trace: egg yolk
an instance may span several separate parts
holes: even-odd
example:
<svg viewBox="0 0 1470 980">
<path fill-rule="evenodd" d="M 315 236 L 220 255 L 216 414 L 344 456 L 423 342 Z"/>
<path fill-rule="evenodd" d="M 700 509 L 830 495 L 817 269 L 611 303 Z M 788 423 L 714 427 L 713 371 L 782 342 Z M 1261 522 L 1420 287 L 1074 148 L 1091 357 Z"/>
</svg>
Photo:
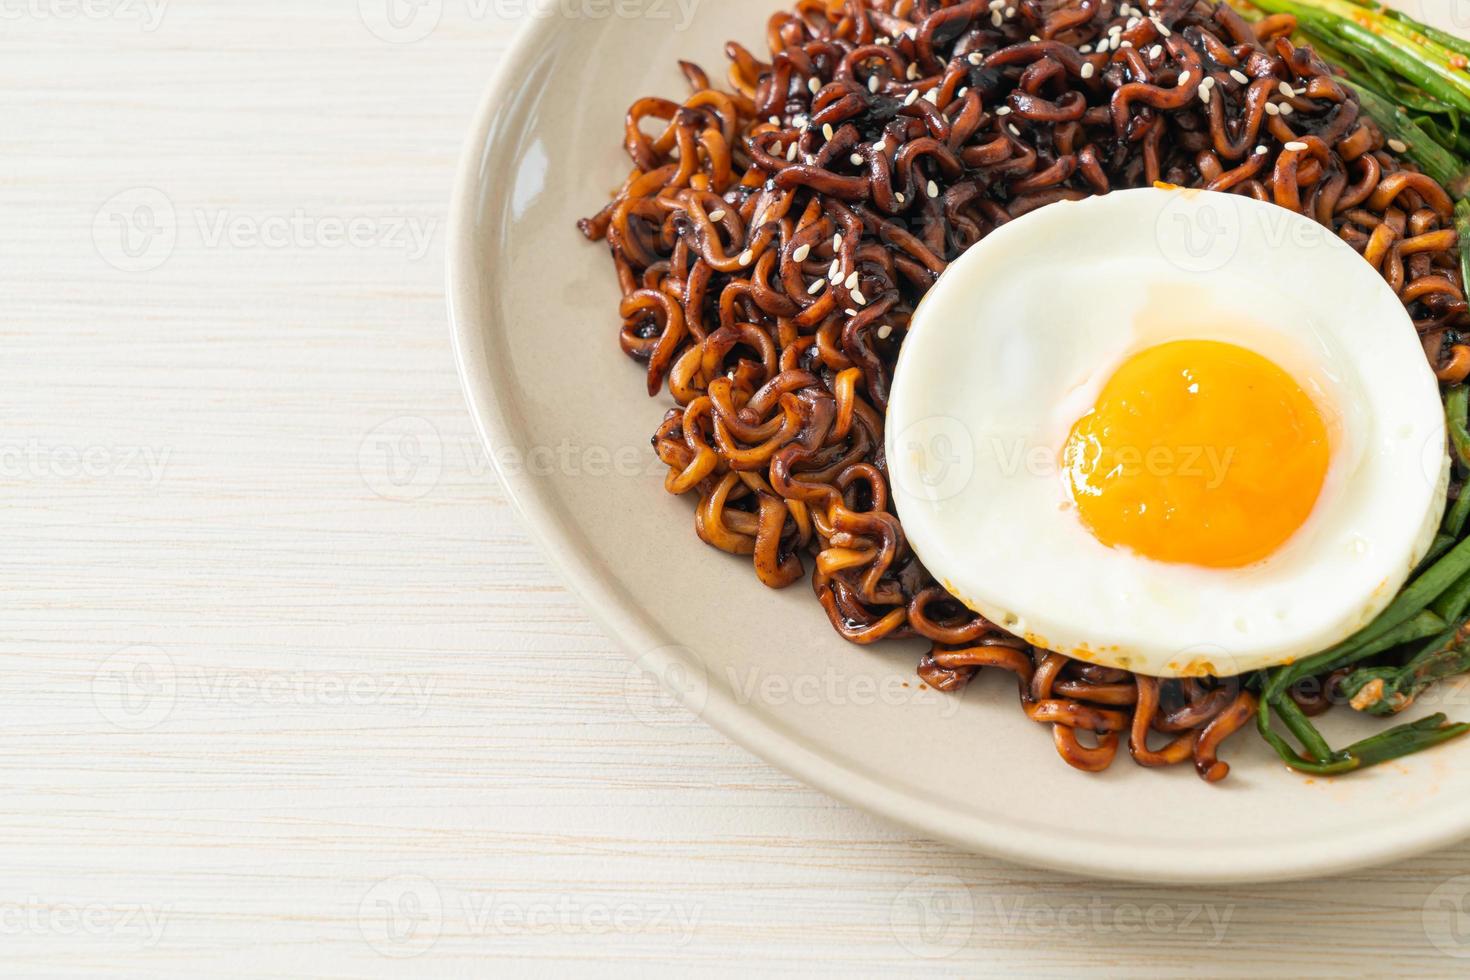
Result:
<svg viewBox="0 0 1470 980">
<path fill-rule="evenodd" d="M 1177 341 L 1147 349 L 1126 360 L 1104 387 L 1093 410 L 1077 422 L 1063 451 L 1062 464 L 1081 519 L 1097 540 L 1110 547 L 1123 547 L 1154 560 L 1215 568 L 1239 568 L 1270 556 L 1301 527 L 1311 513 L 1323 487 L 1330 460 L 1328 429 L 1316 404 L 1287 372 L 1263 356 L 1233 344 L 1211 341 Z"/>
</svg>

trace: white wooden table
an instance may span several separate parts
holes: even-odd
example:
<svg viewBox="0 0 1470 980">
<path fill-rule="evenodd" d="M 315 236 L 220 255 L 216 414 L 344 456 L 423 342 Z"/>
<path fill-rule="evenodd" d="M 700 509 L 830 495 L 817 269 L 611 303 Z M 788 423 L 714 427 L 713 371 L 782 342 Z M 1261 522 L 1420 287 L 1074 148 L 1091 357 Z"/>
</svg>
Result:
<svg viewBox="0 0 1470 980">
<path fill-rule="evenodd" d="M 0 0 L 0 733 L 0 968 L 6 975 L 359 976 L 777 971 L 1179 974 L 1450 973 L 1470 969 L 1470 903 L 1451 909 L 1469 890 L 1470 844 L 1354 878 L 1259 888 L 1180 890 L 1093 883 L 958 853 L 848 809 L 776 772 L 643 688 L 526 541 L 474 438 L 453 371 L 441 288 L 445 207 L 462 133 L 522 7 L 518 0 L 428 0 L 419 20 L 385 21 L 377 0 Z"/>
</svg>

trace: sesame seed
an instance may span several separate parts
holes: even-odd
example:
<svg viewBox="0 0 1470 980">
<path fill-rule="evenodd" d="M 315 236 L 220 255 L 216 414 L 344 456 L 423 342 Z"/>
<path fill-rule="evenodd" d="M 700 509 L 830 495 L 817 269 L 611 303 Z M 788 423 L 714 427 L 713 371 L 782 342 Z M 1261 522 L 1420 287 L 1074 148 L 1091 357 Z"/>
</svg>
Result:
<svg viewBox="0 0 1470 980">
<path fill-rule="evenodd" d="M 1039 42 L 1041 38 L 1037 35 L 1033 34 L 1028 37 L 1031 42 Z"/>
<path fill-rule="evenodd" d="M 1086 54 L 1092 53 L 1093 49 L 1092 44 L 1084 44 L 1078 48 L 1079 53 Z"/>
<path fill-rule="evenodd" d="M 807 290 L 810 295 L 815 295 L 822 291 L 826 285 L 826 280 L 822 279 L 816 279 Z"/>
<path fill-rule="evenodd" d="M 1014 136 L 1019 137 L 1021 134 L 1019 129 L 1013 124 L 1008 124 L 1007 128 Z"/>
<path fill-rule="evenodd" d="M 1116 47 L 1123 48 L 1132 48 L 1133 46 L 1132 42 L 1128 40 L 1124 39 Z"/>
<path fill-rule="evenodd" d="M 905 107 L 913 105 L 918 99 L 919 95 L 917 88 L 909 92 L 905 99 L 903 104 Z"/>
<path fill-rule="evenodd" d="M 930 198 L 938 198 L 940 194 L 940 190 L 937 184 L 934 180 L 930 180 L 927 185 L 927 192 Z"/>
<path fill-rule="evenodd" d="M 1080 77 L 1083 79 L 1089 79 L 1093 77 L 1095 73 L 1095 66 L 1090 62 L 1085 62 L 1080 69 Z"/>
<path fill-rule="evenodd" d="M 1114 36 L 1121 34 L 1123 27 L 1120 25 L 1114 25 L 1108 28 L 1108 34 Z"/>
<path fill-rule="evenodd" d="M 1269 152 L 1268 148 L 1264 144 L 1256 147 L 1255 151 L 1256 155 L 1265 155 Z"/>
<path fill-rule="evenodd" d="M 844 286 L 849 290 L 855 289 L 859 284 L 860 280 L 858 272 L 852 272 L 844 282 Z"/>
<path fill-rule="evenodd" d="M 895 198 L 898 204 L 902 205 L 905 204 L 907 199 L 905 194 L 901 192 L 895 192 Z"/>
<path fill-rule="evenodd" d="M 1202 85 L 1196 92 L 1202 103 L 1209 104 L 1211 100 L 1211 89 Z"/>
<path fill-rule="evenodd" d="M 1280 105 L 1280 113 L 1283 117 L 1292 115 L 1295 111 L 1294 106 L 1288 103 Z"/>
<path fill-rule="evenodd" d="M 1130 16 L 1129 20 L 1126 23 L 1125 28 L 1130 30 L 1135 27 L 1141 22 L 1139 18 L 1135 16 Z"/>
<path fill-rule="evenodd" d="M 739 263 L 742 265 L 748 265 L 752 264 L 755 258 L 754 251 L 747 249 L 739 255 Z"/>
<path fill-rule="evenodd" d="M 1408 151 L 1409 147 L 1405 142 L 1397 139 L 1390 139 L 1387 144 L 1390 149 L 1397 153 L 1404 153 Z"/>
<path fill-rule="evenodd" d="M 1165 38 L 1172 36 L 1172 31 L 1156 16 L 1150 19 L 1158 33 Z"/>
<path fill-rule="evenodd" d="M 1016 17 L 1017 13 L 1017 8 L 1013 6 L 1014 7 L 1008 7 L 1005 11 L 1005 17 L 1008 19 L 1012 19 Z"/>
<path fill-rule="evenodd" d="M 992 11 L 1000 10 L 1005 7 L 1007 0 L 989 0 L 988 9 Z"/>
<path fill-rule="evenodd" d="M 1149 51 L 1149 57 L 1152 59 L 1158 59 L 1162 57 L 1164 52 L 1163 46 L 1159 44 L 1155 44 Z"/>
<path fill-rule="evenodd" d="M 964 86 L 959 89 L 956 94 L 956 99 L 964 99 L 970 90 L 968 86 Z"/>
<path fill-rule="evenodd" d="M 882 340 L 887 339 L 893 332 L 891 325 L 884 324 L 879 327 L 876 333 L 879 339 Z"/>
<path fill-rule="evenodd" d="M 974 66 L 980 66 L 983 62 L 983 56 L 977 52 L 973 52 L 968 55 L 967 59 L 970 64 Z"/>
<path fill-rule="evenodd" d="M 857 316 L 857 310 L 849 308 L 845 310 L 846 316 L 853 317 Z"/>
<path fill-rule="evenodd" d="M 708 216 L 711 221 L 716 222 L 723 220 L 727 214 L 726 210 L 722 209 L 711 212 Z"/>
<path fill-rule="evenodd" d="M 835 134 L 833 128 L 830 124 L 823 124 L 822 132 L 824 139 L 830 142 L 834 137 Z"/>
<path fill-rule="evenodd" d="M 1190 71 L 1186 70 L 1179 75 L 1178 84 L 1181 87 L 1187 85 L 1193 74 Z"/>
<path fill-rule="evenodd" d="M 867 301 L 866 298 L 860 289 L 853 288 L 850 293 L 851 298 L 856 305 L 860 307 L 866 305 Z"/>
<path fill-rule="evenodd" d="M 835 283 L 840 281 L 840 260 L 834 259 L 829 270 L 828 279 Z"/>
<path fill-rule="evenodd" d="M 792 255 L 792 260 L 799 263 L 805 261 L 808 257 L 811 251 L 811 246 L 807 244 L 803 244 L 796 249 Z"/>
<path fill-rule="evenodd" d="M 834 235 L 832 246 L 835 251 L 840 251 L 843 244 L 843 235 L 839 233 Z"/>
<path fill-rule="evenodd" d="M 880 83 L 877 75 L 873 75 L 869 77 L 867 88 L 870 92 L 876 94 L 878 91 Z"/>
<path fill-rule="evenodd" d="M 1281 114 L 1281 107 L 1274 103 L 1267 102 L 1265 106 L 1265 110 L 1268 115 L 1275 116 Z"/>
<path fill-rule="evenodd" d="M 1278 83 L 1278 88 L 1285 97 L 1289 98 L 1294 97 L 1295 91 L 1289 83 L 1283 81 Z"/>
<path fill-rule="evenodd" d="M 820 92 L 821 88 L 821 82 L 816 78 L 814 77 L 809 80 L 808 85 L 810 92 L 814 95 Z"/>
<path fill-rule="evenodd" d="M 1012 113 L 1012 108 L 1006 105 L 1002 105 L 995 110 L 997 116 L 1004 116 Z"/>
<path fill-rule="evenodd" d="M 873 145 L 874 152 L 883 152 L 887 148 L 886 139 L 881 139 Z"/>
<path fill-rule="evenodd" d="M 850 156 L 850 161 L 853 165 L 860 166 L 864 163 L 864 159 L 861 154 L 855 153 Z"/>
<path fill-rule="evenodd" d="M 1242 85 L 1249 84 L 1250 78 L 1237 69 L 1232 69 L 1230 72 L 1231 77 L 1238 83 Z"/>
<path fill-rule="evenodd" d="M 933 104 L 937 104 L 939 90 L 937 87 L 927 91 L 923 94 L 923 98 Z"/>
<path fill-rule="evenodd" d="M 1300 141 L 1289 141 L 1284 144 L 1284 149 L 1289 151 L 1302 152 L 1309 150 L 1308 144 Z"/>
<path fill-rule="evenodd" d="M 775 116 L 769 117 L 769 121 L 771 125 L 779 127 L 781 125 L 781 121 L 779 117 Z"/>
<path fill-rule="evenodd" d="M 911 62 L 907 67 L 906 72 L 906 78 L 909 80 L 916 80 L 919 76 L 919 71 L 917 65 Z"/>
<path fill-rule="evenodd" d="M 991 21 L 993 26 L 998 28 L 1003 25 L 1003 15 L 1002 11 L 998 9 L 991 10 Z"/>
<path fill-rule="evenodd" d="M 798 146 L 796 142 L 792 142 L 788 148 L 786 155 L 786 159 L 790 162 L 796 159 L 798 151 Z"/>
<path fill-rule="evenodd" d="M 1216 79 L 1212 76 L 1207 76 L 1201 81 L 1201 86 L 1205 88 L 1213 88 L 1216 83 Z"/>
<path fill-rule="evenodd" d="M 773 144 L 771 151 L 772 155 L 779 156 L 785 151 L 783 145 L 779 140 Z"/>
</svg>

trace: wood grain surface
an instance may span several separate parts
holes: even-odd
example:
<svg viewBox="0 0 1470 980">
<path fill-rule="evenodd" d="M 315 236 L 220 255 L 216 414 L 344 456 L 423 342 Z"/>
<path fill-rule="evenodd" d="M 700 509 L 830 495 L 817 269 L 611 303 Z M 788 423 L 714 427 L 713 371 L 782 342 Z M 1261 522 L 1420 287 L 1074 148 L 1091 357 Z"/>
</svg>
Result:
<svg viewBox="0 0 1470 980">
<path fill-rule="evenodd" d="M 915 838 L 798 784 L 694 721 L 637 678 L 529 545 L 474 436 L 453 370 L 442 292 L 445 210 L 462 134 L 526 4 L 517 0 L 424 0 L 389 21 L 379 0 L 0 0 L 0 530 L 0 733 L 0 971 L 12 976 L 387 976 L 971 973 L 999 975 L 1463 975 L 1470 966 L 1470 844 L 1351 878 L 1254 888 L 1170 889 L 1107 884 L 1020 868 Z"/>
</svg>

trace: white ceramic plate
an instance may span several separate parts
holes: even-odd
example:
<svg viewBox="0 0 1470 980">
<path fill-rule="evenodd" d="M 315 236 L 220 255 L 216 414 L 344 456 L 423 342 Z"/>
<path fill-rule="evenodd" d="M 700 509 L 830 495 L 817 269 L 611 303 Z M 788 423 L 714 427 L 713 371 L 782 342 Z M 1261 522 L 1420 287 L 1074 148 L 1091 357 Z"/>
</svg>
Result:
<svg viewBox="0 0 1470 980">
<path fill-rule="evenodd" d="M 1205 785 L 1188 766 L 1150 772 L 1121 757 L 1108 772 L 1093 777 L 1067 768 L 1053 748 L 1049 731 L 1021 715 L 1012 678 L 989 671 L 957 698 L 921 688 L 914 672 L 921 644 L 854 647 L 835 636 L 806 583 L 775 593 L 758 584 L 747 561 L 717 553 L 694 537 L 692 502 L 666 495 L 648 441 L 669 403 L 644 395 L 643 371 L 618 350 L 617 284 L 604 245 L 584 242 L 574 222 L 597 211 L 631 168 L 621 149 L 623 113 L 637 96 L 680 97 L 688 90 L 675 62 L 690 58 L 723 79 L 723 42 L 734 38 L 763 53 L 764 19 L 785 0 L 683 4 L 649 0 L 629 5 L 641 18 L 542 16 L 528 26 L 495 79 L 469 137 L 452 213 L 449 296 L 460 368 L 472 411 L 504 482 L 532 532 L 606 629 L 706 721 L 765 759 L 832 795 L 934 837 L 1025 863 L 1091 875 L 1156 882 L 1237 882 L 1312 876 L 1384 862 L 1470 836 L 1470 739 L 1335 782 L 1287 773 L 1252 732 L 1240 733 L 1223 750 L 1234 771 L 1224 785 Z M 1323 728 L 1336 745 L 1382 727 L 1338 710 Z M 1436 692 L 1431 709 L 1470 718 L 1470 695 L 1460 688 Z M 545 663 L 527 666 L 570 686 L 578 680 Z"/>
</svg>

